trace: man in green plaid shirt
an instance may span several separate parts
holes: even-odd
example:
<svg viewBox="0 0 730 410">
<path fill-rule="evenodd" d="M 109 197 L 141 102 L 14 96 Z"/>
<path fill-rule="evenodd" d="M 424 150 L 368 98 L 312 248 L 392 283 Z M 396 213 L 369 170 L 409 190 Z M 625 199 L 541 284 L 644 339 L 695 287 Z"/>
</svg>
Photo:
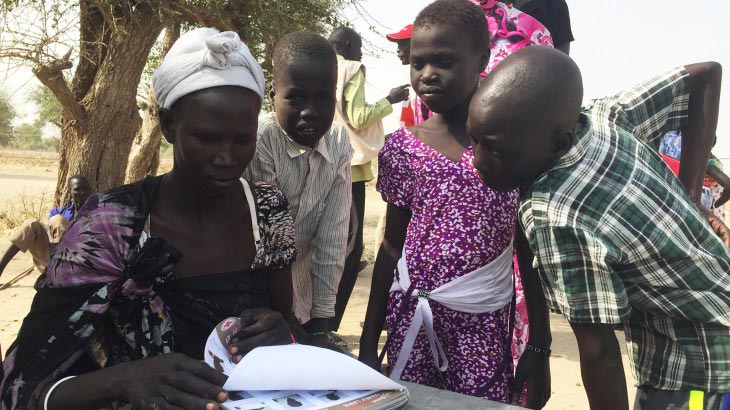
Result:
<svg viewBox="0 0 730 410">
<path fill-rule="evenodd" d="M 673 70 L 618 95 L 594 101 L 581 109 L 582 83 L 577 65 L 562 53 L 542 47 L 529 47 L 505 59 L 489 76 L 472 101 L 468 125 L 475 153 L 475 164 L 485 184 L 500 191 L 523 187 L 519 216 L 522 229 L 535 257 L 533 264 L 539 274 L 549 308 L 569 319 L 579 345 L 582 375 L 592 409 L 627 409 L 628 399 L 618 343 L 612 328 L 623 323 L 635 377 L 639 384 L 635 409 L 698 408 L 721 408 L 724 393 L 730 393 L 730 250 L 730 234 L 723 224 L 697 205 L 705 168 L 716 129 L 722 68 L 716 63 L 695 64 Z M 678 180 L 657 152 L 660 137 L 669 130 L 683 130 L 682 164 Z M 525 288 L 533 287 L 536 279 L 528 272 L 522 274 Z"/>
</svg>

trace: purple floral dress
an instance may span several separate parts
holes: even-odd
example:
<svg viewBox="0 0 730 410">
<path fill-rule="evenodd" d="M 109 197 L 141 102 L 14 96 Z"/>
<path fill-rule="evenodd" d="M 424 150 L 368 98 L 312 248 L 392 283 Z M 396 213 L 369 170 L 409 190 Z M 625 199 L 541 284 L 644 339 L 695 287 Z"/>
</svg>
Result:
<svg viewBox="0 0 730 410">
<path fill-rule="evenodd" d="M 404 248 L 411 281 L 416 288 L 428 290 L 436 288 L 489 263 L 501 254 L 513 239 L 518 200 L 517 192 L 499 193 L 483 186 L 473 165 L 473 151 L 468 147 L 457 164 L 453 162 L 421 141 L 404 127 L 391 135 L 379 155 L 379 172 L 377 188 L 386 202 L 411 211 L 412 216 L 406 235 Z M 512 364 L 510 351 L 509 306 L 491 313 L 473 314 L 458 312 L 432 302 L 435 333 L 443 345 L 449 364 L 447 371 L 439 372 L 434 363 L 425 332 L 421 330 L 402 375 L 403 380 L 503 402 L 509 401 Z M 395 363 L 415 309 L 415 303 L 410 303 L 403 316 L 399 318 L 403 296 L 402 292 L 390 293 L 387 318 L 389 336 L 392 340 L 387 351 L 390 365 Z"/>
</svg>

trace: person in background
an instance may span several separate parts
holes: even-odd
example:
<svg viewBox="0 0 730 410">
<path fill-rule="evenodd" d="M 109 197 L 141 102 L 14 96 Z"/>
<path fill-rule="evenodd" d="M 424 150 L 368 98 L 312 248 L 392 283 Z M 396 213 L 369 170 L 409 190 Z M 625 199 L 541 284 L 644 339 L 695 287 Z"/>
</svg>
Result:
<svg viewBox="0 0 730 410">
<path fill-rule="evenodd" d="M 273 104 L 275 113 L 263 114 L 259 120 L 258 141 L 255 155 L 244 175 L 250 179 L 267 182 L 277 186 L 289 201 L 295 226 L 298 256 L 292 267 L 295 315 L 312 337 L 312 343 L 331 348 L 327 335 L 329 319 L 334 316 L 336 295 L 345 260 L 351 204 L 351 164 L 352 150 L 346 128 L 333 122 L 336 101 L 337 61 L 334 50 L 323 36 L 308 32 L 300 31 L 284 35 L 275 47 L 273 58 Z"/>
<path fill-rule="evenodd" d="M 730 177 L 724 173 L 722 162 L 712 154 L 708 164 L 704 181 L 704 185 L 709 189 L 712 202 L 710 208 L 715 214 L 719 218 L 724 222 L 726 219 L 725 208 L 725 204 L 730 198 Z"/>
<path fill-rule="evenodd" d="M 722 164 L 712 153 L 708 162 L 703 184 L 701 199 L 701 204 L 721 220 L 725 222 L 725 212 L 724 205 L 730 197 L 730 178 L 724 173 Z M 665 161 L 676 175 L 679 175 L 682 147 L 682 132 L 670 131 L 663 136 L 659 145 L 659 152 Z M 715 144 L 718 138 L 715 137 Z"/>
<path fill-rule="evenodd" d="M 387 34 L 386 39 L 397 44 L 396 53 L 403 66 L 408 66 L 410 63 L 409 59 L 410 55 L 410 46 L 412 31 L 412 24 L 409 24 L 396 33 Z M 400 120 L 400 125 L 408 127 L 415 124 L 415 113 L 413 105 L 417 101 L 410 98 L 408 100 L 402 102 L 402 106 Z"/>
<path fill-rule="evenodd" d="M 338 27 L 330 34 L 329 41 L 337 54 L 338 64 L 338 72 L 335 117 L 334 121 L 347 129 L 354 152 L 352 160 L 352 211 L 350 232 L 352 248 L 347 255 L 337 295 L 334 318 L 330 320 L 329 326 L 332 333 L 338 329 L 358 275 L 365 265 L 361 260 L 363 252 L 363 233 L 365 198 L 365 183 L 374 179 L 371 161 L 376 157 L 384 142 L 384 133 L 382 119 L 393 112 L 392 105 L 407 100 L 409 93 L 407 84 L 393 88 L 387 96 L 372 104 L 367 103 L 365 93 L 365 66 L 361 63 L 362 55 L 362 40 L 359 34 L 349 27 Z"/>
<path fill-rule="evenodd" d="M 568 6 L 565 0 L 516 0 L 508 3 L 512 6 L 533 17 L 545 26 L 549 31 L 553 41 L 553 47 L 569 55 L 571 43 L 574 39 L 571 26 L 569 10 Z"/>
<path fill-rule="evenodd" d="M 581 109 L 583 90 L 580 69 L 568 55 L 543 47 L 527 47 L 504 60 L 486 80 L 471 102 L 467 127 L 475 148 L 474 164 L 484 184 L 504 193 L 522 186 L 519 220 L 531 249 L 549 307 L 566 318 L 573 329 L 579 349 L 582 379 L 591 409 L 621 410 L 630 407 L 621 355 L 613 326 L 623 324 L 637 389 L 634 409 L 726 409 L 730 404 L 730 271 L 730 230 L 699 205 L 702 182 L 718 119 L 722 69 L 718 63 L 708 62 L 676 68 L 614 96 L 593 100 Z M 678 179 L 657 154 L 658 141 L 667 131 L 683 129 L 682 162 Z"/>
<path fill-rule="evenodd" d="M 403 65 L 409 65 L 411 39 L 413 24 L 408 24 L 399 31 L 394 33 L 387 34 L 386 39 L 397 44 L 397 48 L 396 52 L 398 57 Z"/>
<path fill-rule="evenodd" d="M 387 319 L 388 338 L 386 349 L 391 379 L 412 382 L 502 402 L 511 402 L 513 373 L 511 318 L 514 307 L 513 250 L 519 254 L 530 249 L 514 234 L 519 191 L 497 192 L 482 185 L 472 163 L 472 149 L 466 129 L 467 109 L 489 58 L 489 33 L 486 19 L 478 6 L 463 0 L 438 0 L 423 9 L 415 20 L 411 48 L 411 85 L 436 114 L 422 124 L 400 128 L 388 137 L 379 155 L 378 189 L 387 205 L 385 237 L 377 255 L 361 342 L 359 360 L 378 370 L 384 357 L 377 352 L 383 324 Z M 545 303 L 527 296 L 530 319 L 535 319 L 536 325 L 530 339 L 532 350 L 522 355 L 518 369 L 521 374 L 529 367 L 528 406 L 539 407 L 549 396 L 548 378 L 549 325 Z M 542 297 L 539 285 L 530 288 Z"/>
<path fill-rule="evenodd" d="M 53 208 L 49 213 L 47 223 L 47 228 L 44 228 L 40 222 L 34 219 L 25 220 L 11 235 L 10 240 L 11 244 L 6 250 L 0 262 L 0 277 L 12 258 L 20 252 L 29 252 L 32 256 L 35 267 L 39 272 L 43 273 L 55 248 L 79 209 L 82 207 L 91 194 L 91 187 L 87 178 L 80 175 L 74 175 L 68 179 L 67 188 L 71 198 L 71 202 L 63 206 Z"/>
</svg>

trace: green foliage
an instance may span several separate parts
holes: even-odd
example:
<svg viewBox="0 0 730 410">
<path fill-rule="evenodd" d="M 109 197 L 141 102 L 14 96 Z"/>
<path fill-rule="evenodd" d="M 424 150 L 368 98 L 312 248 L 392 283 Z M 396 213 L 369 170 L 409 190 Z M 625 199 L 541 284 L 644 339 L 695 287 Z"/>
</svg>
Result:
<svg viewBox="0 0 730 410">
<path fill-rule="evenodd" d="M 31 124 L 25 123 L 20 125 L 14 130 L 14 134 L 10 146 L 17 148 L 34 149 L 40 146 L 42 138 L 42 128 L 39 123 Z"/>
<path fill-rule="evenodd" d="M 33 150 L 43 150 L 56 151 L 58 150 L 59 140 L 58 138 L 43 138 L 43 129 L 45 124 L 39 121 L 35 121 L 34 123 L 25 123 L 16 127 L 9 145 L 14 148 L 17 148 Z"/>
<path fill-rule="evenodd" d="M 0 146 L 7 146 L 12 138 L 13 132 L 13 128 L 12 123 L 16 116 L 16 113 L 6 93 L 0 92 Z"/>
<path fill-rule="evenodd" d="M 50 123 L 60 127 L 61 115 L 61 106 L 58 100 L 48 87 L 41 85 L 30 93 L 30 97 L 37 107 L 37 119 L 42 124 Z"/>
<path fill-rule="evenodd" d="M 341 11 L 346 4 L 352 4 L 357 0 L 261 0 L 257 1 L 223 0 L 188 0 L 188 7 L 196 7 L 213 15 L 222 15 L 221 22 L 227 26 L 214 27 L 221 30 L 232 30 L 237 32 L 242 40 L 246 43 L 265 71 L 267 83 L 271 81 L 271 62 L 275 45 L 284 34 L 294 31 L 307 30 L 326 36 L 334 27 L 344 24 L 344 17 Z M 142 80 L 147 81 L 164 56 L 161 41 L 158 41 L 149 56 Z M 181 20 L 183 33 L 200 25 Z M 155 4 L 154 0 L 150 3 Z"/>
<path fill-rule="evenodd" d="M 312 31 L 326 36 L 333 27 L 342 24 L 344 17 L 339 13 L 346 1 L 342 0 L 293 0 L 289 1 L 271 0 L 246 2 L 238 17 L 240 24 L 237 30 L 242 39 L 249 45 L 253 54 L 259 59 L 267 74 L 267 80 L 270 79 L 271 67 L 274 46 L 283 35 L 289 32 L 301 30 Z"/>
</svg>

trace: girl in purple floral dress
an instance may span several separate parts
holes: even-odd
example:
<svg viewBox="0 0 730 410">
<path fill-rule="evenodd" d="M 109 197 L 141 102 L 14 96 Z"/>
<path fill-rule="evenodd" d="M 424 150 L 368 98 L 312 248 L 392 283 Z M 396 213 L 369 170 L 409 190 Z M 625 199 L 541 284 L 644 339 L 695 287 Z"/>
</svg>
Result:
<svg viewBox="0 0 730 410">
<path fill-rule="evenodd" d="M 513 294 L 512 275 L 512 246 L 519 192 L 498 193 L 483 186 L 472 164 L 473 154 L 465 126 L 470 99 L 477 87 L 480 75 L 489 60 L 487 23 L 479 6 L 459 0 L 439 0 L 424 9 L 415 20 L 411 51 L 411 80 L 413 88 L 436 114 L 427 121 L 409 129 L 401 128 L 389 137 L 379 156 L 378 190 L 388 204 L 385 237 L 375 264 L 372 287 L 361 343 L 360 360 L 378 368 L 377 344 L 386 314 L 389 340 L 386 347 L 391 377 L 503 402 L 509 401 L 512 376 L 510 309 Z M 501 300 L 500 304 L 489 309 L 464 308 L 452 309 L 442 291 L 485 267 L 496 263 L 502 266 L 501 270 L 490 270 L 486 279 L 495 281 L 495 289 L 474 289 L 471 282 L 455 293 L 485 292 L 489 295 L 482 301 Z M 469 296 L 458 300 L 450 299 L 453 305 L 467 305 L 474 300 Z M 496 284 L 496 277 L 509 280 L 507 286 Z"/>
</svg>

